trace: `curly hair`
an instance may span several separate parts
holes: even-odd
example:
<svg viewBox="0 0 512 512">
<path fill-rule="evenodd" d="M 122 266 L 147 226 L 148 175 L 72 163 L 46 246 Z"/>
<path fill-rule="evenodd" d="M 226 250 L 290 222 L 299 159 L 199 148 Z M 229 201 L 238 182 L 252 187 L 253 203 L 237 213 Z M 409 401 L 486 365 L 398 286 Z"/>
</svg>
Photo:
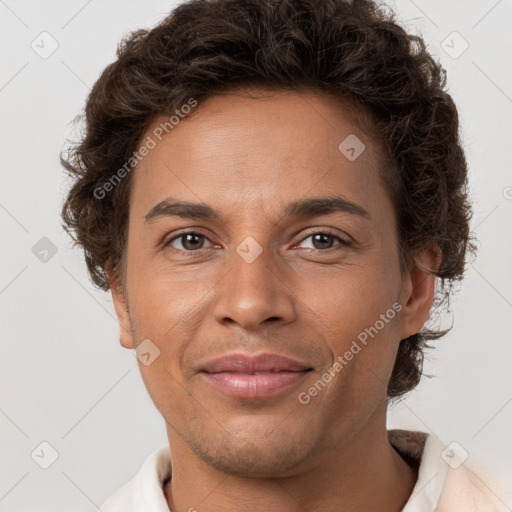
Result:
<svg viewBox="0 0 512 512">
<path fill-rule="evenodd" d="M 199 105 L 211 96 L 250 86 L 281 90 L 306 89 L 328 94 L 358 109 L 364 133 L 384 149 L 385 159 L 379 171 L 395 208 L 401 268 L 405 268 L 427 244 L 435 243 L 441 250 L 441 263 L 433 272 L 441 282 L 434 306 L 448 301 L 455 282 L 462 279 L 468 253 L 476 250 L 469 228 L 472 213 L 467 191 L 467 165 L 459 135 L 458 111 L 450 95 L 445 91 L 446 71 L 429 54 L 421 37 L 410 34 L 399 26 L 394 13 L 370 0 L 190 0 L 178 6 L 155 27 L 132 32 L 123 38 L 117 47 L 117 59 L 106 67 L 90 92 L 84 109 L 85 129 L 81 141 L 68 147 L 66 159 L 61 152 L 61 164 L 74 181 L 62 207 L 63 227 L 83 250 L 88 270 L 94 284 L 105 291 L 110 288 L 106 270 L 111 263 L 116 276 L 123 276 L 131 177 L 130 171 L 113 187 L 105 187 L 117 169 L 126 168 L 147 129 L 159 115 L 174 113 L 193 98 Z M 411 390 L 419 383 L 423 370 L 424 349 L 429 348 L 428 341 L 439 338 L 449 331 L 424 329 L 401 341 L 388 387 L 388 400 L 396 399 Z"/>
</svg>

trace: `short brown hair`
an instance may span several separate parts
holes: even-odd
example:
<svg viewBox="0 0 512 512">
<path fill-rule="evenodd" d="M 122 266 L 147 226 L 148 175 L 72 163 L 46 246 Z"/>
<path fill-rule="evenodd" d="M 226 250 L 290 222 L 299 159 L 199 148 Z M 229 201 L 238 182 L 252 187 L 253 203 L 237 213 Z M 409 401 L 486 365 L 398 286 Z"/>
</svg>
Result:
<svg viewBox="0 0 512 512">
<path fill-rule="evenodd" d="M 383 176 L 395 208 L 401 265 L 406 265 L 427 243 L 436 243 L 441 250 L 442 260 L 435 273 L 442 285 L 436 297 L 437 305 L 450 297 L 453 283 L 462 278 L 467 252 L 476 250 L 469 232 L 471 209 L 467 193 L 467 166 L 459 134 L 458 112 L 452 98 L 445 90 L 446 72 L 429 54 L 421 37 L 409 34 L 397 24 L 395 13 L 369 0 L 191 0 L 180 5 L 154 28 L 132 32 L 119 43 L 116 61 L 107 66 L 89 94 L 85 108 L 85 132 L 81 141 L 72 145 L 60 162 L 75 180 L 62 207 L 63 227 L 82 248 L 92 281 L 103 290 L 110 289 L 105 267 L 110 261 L 118 276 L 126 245 L 131 174 L 127 173 L 106 197 L 99 199 L 96 193 L 132 156 L 147 129 L 158 115 L 173 113 L 193 97 L 200 104 L 209 97 L 247 86 L 286 90 L 308 89 L 329 94 L 355 106 L 373 122 L 365 124 L 365 133 L 383 147 L 386 153 Z M 416 387 L 422 374 L 423 354 L 429 340 L 438 338 L 448 331 L 424 330 L 401 341 L 388 389 L 388 398 L 396 398 Z"/>
</svg>

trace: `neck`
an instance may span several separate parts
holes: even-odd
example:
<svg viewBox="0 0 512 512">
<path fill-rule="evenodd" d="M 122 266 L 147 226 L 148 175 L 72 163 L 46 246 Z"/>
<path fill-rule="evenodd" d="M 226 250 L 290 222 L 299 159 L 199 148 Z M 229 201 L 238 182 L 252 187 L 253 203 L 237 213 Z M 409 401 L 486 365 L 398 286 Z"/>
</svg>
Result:
<svg viewBox="0 0 512 512">
<path fill-rule="evenodd" d="M 215 470 L 198 458 L 181 439 L 173 433 L 168 432 L 172 458 L 172 477 L 164 489 L 169 508 L 173 512 L 187 512 L 196 510 L 202 512 L 233 512 L 243 510 L 277 510 L 283 512 L 335 510 L 341 512 L 364 510 L 368 512 L 400 512 L 411 494 L 417 479 L 417 468 L 410 466 L 389 443 L 384 421 L 380 429 L 376 430 L 369 425 L 353 435 L 351 439 L 341 439 L 338 446 L 330 447 L 328 451 L 320 455 L 306 467 L 292 475 L 270 478 L 253 478 L 226 474 Z"/>
</svg>

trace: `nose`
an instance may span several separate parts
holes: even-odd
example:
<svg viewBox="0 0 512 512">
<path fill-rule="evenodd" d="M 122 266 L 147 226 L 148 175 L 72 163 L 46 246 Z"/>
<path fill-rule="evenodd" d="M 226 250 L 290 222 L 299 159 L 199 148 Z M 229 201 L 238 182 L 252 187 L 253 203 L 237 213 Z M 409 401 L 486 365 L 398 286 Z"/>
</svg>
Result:
<svg viewBox="0 0 512 512">
<path fill-rule="evenodd" d="M 256 331 L 272 323 L 284 325 L 293 321 L 296 315 L 292 289 L 286 278 L 286 269 L 276 261 L 272 254 L 267 250 L 263 250 L 252 262 L 250 258 L 241 257 L 239 253 L 235 252 L 225 275 L 217 285 L 217 299 L 214 310 L 215 319 L 221 324 L 237 324 L 246 331 Z"/>
</svg>

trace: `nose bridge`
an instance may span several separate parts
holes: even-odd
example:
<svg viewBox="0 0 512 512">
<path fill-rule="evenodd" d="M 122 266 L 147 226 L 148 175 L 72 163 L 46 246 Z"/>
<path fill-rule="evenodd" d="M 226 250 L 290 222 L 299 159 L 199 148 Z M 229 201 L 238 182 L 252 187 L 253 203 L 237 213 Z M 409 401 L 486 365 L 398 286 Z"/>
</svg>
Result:
<svg viewBox="0 0 512 512">
<path fill-rule="evenodd" d="M 272 254 L 270 250 L 262 245 L 252 236 L 248 236 L 236 247 L 230 262 L 230 269 L 219 284 L 215 313 L 216 319 L 220 322 L 224 322 L 228 319 L 237 323 L 245 329 L 252 329 L 257 327 L 268 319 L 279 319 L 285 322 L 292 321 L 294 314 L 294 308 L 291 293 L 279 277 L 279 262 L 276 261 L 277 255 Z"/>
</svg>

